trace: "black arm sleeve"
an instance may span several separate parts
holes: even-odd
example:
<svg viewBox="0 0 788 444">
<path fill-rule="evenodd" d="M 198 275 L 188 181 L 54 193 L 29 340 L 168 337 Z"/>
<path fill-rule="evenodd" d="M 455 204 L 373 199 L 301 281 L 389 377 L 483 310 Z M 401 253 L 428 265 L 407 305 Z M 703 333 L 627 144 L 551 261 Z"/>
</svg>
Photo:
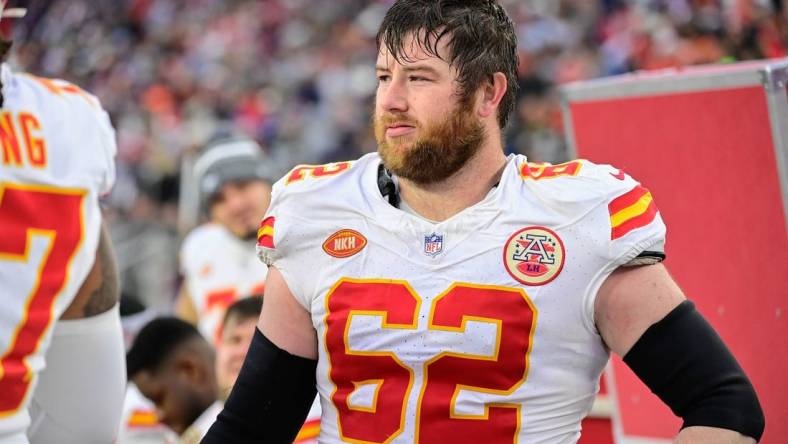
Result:
<svg viewBox="0 0 788 444">
<path fill-rule="evenodd" d="M 693 426 L 706 426 L 733 430 L 759 440 L 763 432 L 765 421 L 757 396 L 751 383 L 731 353 L 711 326 L 696 310 L 692 302 L 684 301 L 664 318 L 650 327 L 646 331 L 626 355 L 623 360 L 647 386 L 680 417 L 684 420 L 682 428 Z"/>
<path fill-rule="evenodd" d="M 292 355 L 279 348 L 256 329 L 252 342 L 238 378 L 224 407 L 217 419 L 201 442 L 202 444 L 257 443 L 287 444 L 292 443 L 305 420 L 316 394 L 316 371 L 317 361 Z"/>
</svg>

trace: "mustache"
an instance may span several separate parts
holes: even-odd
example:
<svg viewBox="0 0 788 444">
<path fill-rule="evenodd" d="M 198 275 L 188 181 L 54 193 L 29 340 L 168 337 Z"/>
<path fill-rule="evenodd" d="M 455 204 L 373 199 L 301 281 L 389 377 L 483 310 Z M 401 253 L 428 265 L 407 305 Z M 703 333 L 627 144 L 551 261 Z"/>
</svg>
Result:
<svg viewBox="0 0 788 444">
<path fill-rule="evenodd" d="M 416 127 L 418 126 L 418 121 L 405 113 L 385 113 L 378 118 L 378 123 L 383 126 L 388 126 L 396 123 L 410 125 Z"/>
</svg>

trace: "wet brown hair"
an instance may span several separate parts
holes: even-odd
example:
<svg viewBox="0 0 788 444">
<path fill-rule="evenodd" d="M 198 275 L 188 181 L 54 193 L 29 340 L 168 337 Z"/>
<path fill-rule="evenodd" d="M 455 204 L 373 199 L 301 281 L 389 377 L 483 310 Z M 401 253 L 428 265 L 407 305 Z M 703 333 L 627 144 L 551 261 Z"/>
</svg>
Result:
<svg viewBox="0 0 788 444">
<path fill-rule="evenodd" d="M 383 44 L 396 61 L 410 62 L 405 53 L 405 48 L 410 46 L 412 36 L 418 36 L 418 43 L 428 54 L 441 58 L 437 51 L 441 38 L 450 37 L 448 63 L 457 69 L 461 103 L 467 104 L 475 91 L 485 82 L 491 81 L 494 73 L 501 72 L 505 75 L 508 83 L 506 92 L 500 103 L 497 116 L 500 128 L 504 128 L 514 107 L 518 88 L 517 77 L 517 41 L 513 23 L 499 4 L 493 0 L 397 0 L 385 15 L 376 39 L 378 50 Z"/>
</svg>

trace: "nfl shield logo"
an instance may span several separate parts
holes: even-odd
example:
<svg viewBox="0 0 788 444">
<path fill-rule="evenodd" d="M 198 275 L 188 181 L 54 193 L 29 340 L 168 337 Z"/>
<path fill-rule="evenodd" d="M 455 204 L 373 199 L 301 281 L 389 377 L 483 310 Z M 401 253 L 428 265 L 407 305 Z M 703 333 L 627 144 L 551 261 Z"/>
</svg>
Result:
<svg viewBox="0 0 788 444">
<path fill-rule="evenodd" d="M 424 237 L 424 251 L 426 255 L 434 256 L 441 253 L 443 244 L 443 235 L 439 235 L 434 233 Z"/>
</svg>

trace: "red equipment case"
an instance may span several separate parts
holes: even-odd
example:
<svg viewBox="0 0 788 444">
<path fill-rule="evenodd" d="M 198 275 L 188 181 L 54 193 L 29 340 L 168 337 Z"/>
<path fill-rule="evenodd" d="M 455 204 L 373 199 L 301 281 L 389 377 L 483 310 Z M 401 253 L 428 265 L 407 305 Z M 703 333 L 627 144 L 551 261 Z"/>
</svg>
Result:
<svg viewBox="0 0 788 444">
<path fill-rule="evenodd" d="M 572 155 L 621 168 L 650 188 L 668 228 L 666 265 L 683 290 L 724 339 L 750 377 L 758 393 L 767 418 L 763 444 L 788 443 L 788 306 L 788 95 L 788 59 L 645 72 L 570 84 L 562 89 L 565 128 Z M 617 357 L 606 374 L 614 404 L 614 434 L 617 443 L 661 443 L 676 435 L 681 423 L 634 375 Z"/>
</svg>

